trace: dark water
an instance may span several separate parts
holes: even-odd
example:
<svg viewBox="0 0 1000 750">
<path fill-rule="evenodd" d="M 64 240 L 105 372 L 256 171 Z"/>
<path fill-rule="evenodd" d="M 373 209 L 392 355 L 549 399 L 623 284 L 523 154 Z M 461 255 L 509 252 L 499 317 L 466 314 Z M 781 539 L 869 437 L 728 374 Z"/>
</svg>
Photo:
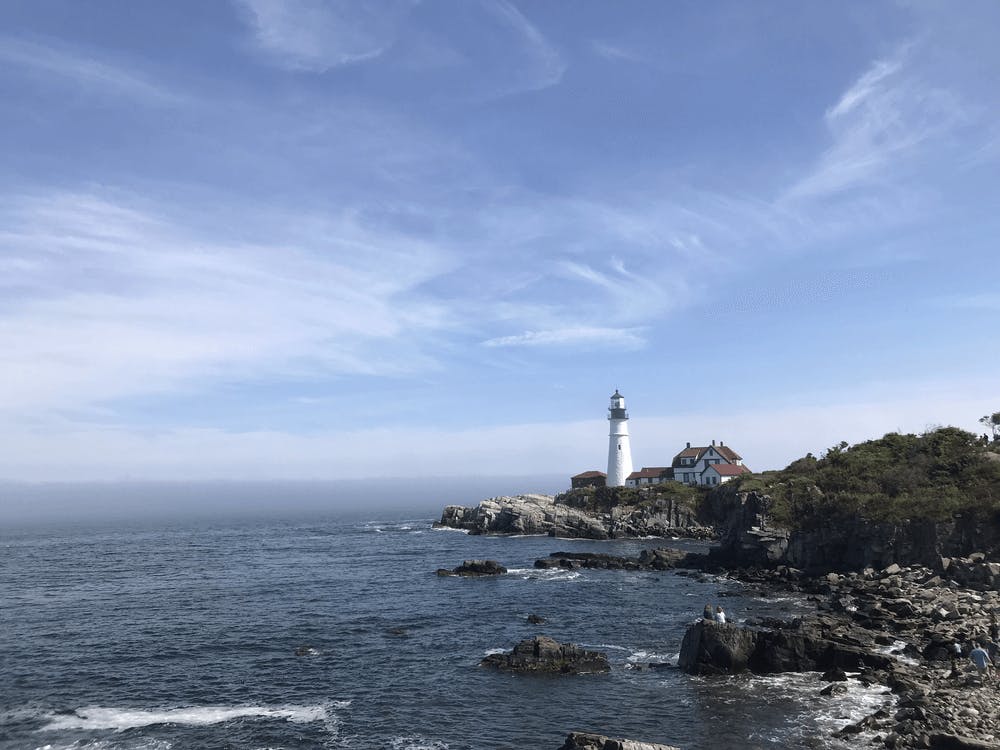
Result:
<svg viewBox="0 0 1000 750">
<path fill-rule="evenodd" d="M 663 541 L 587 542 L 532 538 L 487 538 L 431 529 L 430 519 L 363 521 L 331 518 L 296 522 L 277 521 L 7 532 L 0 538 L 0 748 L 358 748 L 429 749 L 558 748 L 569 730 L 588 730 L 696 749 L 805 747 L 844 748 L 829 733 L 881 705 L 887 697 L 854 684 L 847 698 L 821 698 L 816 674 L 768 678 L 693 678 L 674 669 L 643 671 L 634 664 L 675 661 L 686 624 L 698 616 L 705 602 L 724 601 L 732 619 L 794 611 L 801 603 L 719 595 L 742 590 L 732 580 L 696 580 L 670 573 L 532 571 L 532 560 L 562 548 L 632 554 Z M 476 667 L 482 656 L 538 632 L 609 652 L 612 674 L 548 678 L 502 675 Z M 433 571 L 473 557 L 494 557 L 513 570 L 499 579 L 437 578 Z M 549 619 L 541 628 L 525 623 L 530 612 Z"/>
</svg>

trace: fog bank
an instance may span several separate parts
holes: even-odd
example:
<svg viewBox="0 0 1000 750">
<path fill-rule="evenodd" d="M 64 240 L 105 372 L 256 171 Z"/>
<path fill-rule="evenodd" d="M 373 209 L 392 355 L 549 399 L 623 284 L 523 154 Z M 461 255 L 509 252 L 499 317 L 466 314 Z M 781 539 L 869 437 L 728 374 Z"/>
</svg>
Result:
<svg viewBox="0 0 1000 750">
<path fill-rule="evenodd" d="M 528 492 L 556 493 L 567 488 L 567 477 L 547 476 L 308 481 L 225 481 L 167 482 L 138 481 L 63 483 L 0 482 L 0 526 L 47 524 L 97 524 L 113 521 L 169 520 L 317 516 L 325 515 L 437 517 L 446 504 L 472 505 L 487 497 Z"/>
</svg>

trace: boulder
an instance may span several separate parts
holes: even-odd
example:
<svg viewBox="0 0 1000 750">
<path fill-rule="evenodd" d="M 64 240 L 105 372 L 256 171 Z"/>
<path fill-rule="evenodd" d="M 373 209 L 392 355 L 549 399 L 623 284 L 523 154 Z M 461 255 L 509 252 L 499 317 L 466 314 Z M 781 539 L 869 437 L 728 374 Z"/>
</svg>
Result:
<svg viewBox="0 0 1000 750">
<path fill-rule="evenodd" d="M 934 733 L 929 736 L 931 750 L 1000 750 L 1000 744 L 993 742 L 989 742 L 953 734 L 943 733 Z"/>
<path fill-rule="evenodd" d="M 446 569 L 437 569 L 437 575 L 442 576 L 454 576 L 473 577 L 503 575 L 507 573 L 507 569 L 494 560 L 466 560 L 462 564 L 455 568 L 450 570 Z"/>
<path fill-rule="evenodd" d="M 641 742 L 631 740 L 613 739 L 602 735 L 578 732 L 571 732 L 559 750 L 680 750 L 675 747 L 661 744 Z"/>
<path fill-rule="evenodd" d="M 586 650 L 573 644 L 562 644 L 546 636 L 538 636 L 519 642 L 510 653 L 492 654 L 480 661 L 480 666 L 487 667 L 507 672 L 562 674 L 600 673 L 611 671 L 607 655 L 602 652 Z"/>
<path fill-rule="evenodd" d="M 688 558 L 688 554 L 672 548 L 660 548 L 652 550 L 643 550 L 638 557 L 627 557 L 615 556 L 602 553 L 576 552 L 554 552 L 547 558 L 535 560 L 534 567 L 538 569 L 564 568 L 571 569 L 587 568 L 617 570 L 669 570 Z"/>
<path fill-rule="evenodd" d="M 679 659 L 679 668 L 692 674 L 715 674 L 740 672 L 747 668 L 757 645 L 757 633 L 731 624 L 722 624 L 702 620 L 689 627 L 683 639 Z"/>
<path fill-rule="evenodd" d="M 692 674 L 709 674 L 734 673 L 747 669 L 758 674 L 789 672 L 855 669 L 863 666 L 878 669 L 890 669 L 894 661 L 884 654 L 873 653 L 849 642 L 849 637 L 838 635 L 839 641 L 824 637 L 822 629 L 804 627 L 770 630 L 753 630 L 730 624 L 720 624 L 702 620 L 689 627 L 682 642 L 679 664 L 681 669 Z"/>
<path fill-rule="evenodd" d="M 846 672 L 842 669 L 838 667 L 830 669 L 823 673 L 821 679 L 826 682 L 842 682 L 847 681 L 848 678 Z"/>
</svg>

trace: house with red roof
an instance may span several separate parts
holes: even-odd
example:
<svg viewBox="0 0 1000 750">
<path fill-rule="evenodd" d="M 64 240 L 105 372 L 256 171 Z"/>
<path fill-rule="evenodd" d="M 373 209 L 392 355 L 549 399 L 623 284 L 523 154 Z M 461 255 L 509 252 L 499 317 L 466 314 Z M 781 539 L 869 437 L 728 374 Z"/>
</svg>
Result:
<svg viewBox="0 0 1000 750">
<path fill-rule="evenodd" d="M 637 487 L 642 485 L 657 484 L 673 480 L 673 470 L 669 467 L 644 467 L 638 471 L 634 471 L 626 477 L 626 486 L 633 487 Z"/>
<path fill-rule="evenodd" d="M 602 487 L 606 486 L 607 475 L 603 472 L 595 470 L 589 470 L 571 477 L 571 488 L 594 487 Z"/>
<path fill-rule="evenodd" d="M 750 471 L 743 463 L 742 457 L 733 450 L 720 441 L 717 446 L 715 440 L 708 446 L 691 446 L 690 442 L 674 458 L 671 466 L 674 480 L 688 484 L 709 485 L 718 485 Z"/>
<path fill-rule="evenodd" d="M 745 473 L 750 473 L 750 470 L 745 466 L 741 464 L 710 464 L 702 471 L 700 484 L 709 485 L 716 485 L 721 484 Z"/>
</svg>

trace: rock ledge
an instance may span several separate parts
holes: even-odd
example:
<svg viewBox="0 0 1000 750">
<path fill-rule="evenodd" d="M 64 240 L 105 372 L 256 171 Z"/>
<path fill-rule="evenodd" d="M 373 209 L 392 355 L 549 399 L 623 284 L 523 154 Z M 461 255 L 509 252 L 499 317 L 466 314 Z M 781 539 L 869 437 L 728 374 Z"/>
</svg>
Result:
<svg viewBox="0 0 1000 750">
<path fill-rule="evenodd" d="M 610 664 L 606 654 L 602 652 L 585 650 L 573 644 L 562 644 L 546 636 L 539 636 L 519 642 L 510 653 L 492 654 L 481 660 L 480 666 L 487 667 L 507 672 L 532 673 L 565 674 L 597 673 L 610 671 Z"/>
</svg>

